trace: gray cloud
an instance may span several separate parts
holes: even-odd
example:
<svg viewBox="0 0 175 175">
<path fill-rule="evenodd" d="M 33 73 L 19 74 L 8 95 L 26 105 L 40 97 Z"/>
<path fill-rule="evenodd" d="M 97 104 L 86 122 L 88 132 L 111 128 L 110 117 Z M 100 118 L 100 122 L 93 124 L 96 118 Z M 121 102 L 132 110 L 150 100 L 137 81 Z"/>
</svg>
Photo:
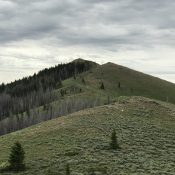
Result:
<svg viewBox="0 0 175 175">
<path fill-rule="evenodd" d="M 14 41 L 24 39 L 33 39 L 46 38 L 50 36 L 58 38 L 58 43 L 62 40 L 62 43 L 79 44 L 87 44 L 91 43 L 93 46 L 100 43 L 103 45 L 108 43 L 110 48 L 114 43 L 118 44 L 130 42 L 132 44 L 144 44 L 144 41 L 150 43 L 150 39 L 154 45 L 157 40 L 161 41 L 162 38 L 167 37 L 167 41 L 169 39 L 168 35 L 164 34 L 164 29 L 171 29 L 173 34 L 175 28 L 173 15 L 174 13 L 175 2 L 171 0 L 166 1 L 162 0 L 157 1 L 143 0 L 128 0 L 122 1 L 120 0 L 116 1 L 112 0 L 108 1 L 94 0 L 87 1 L 79 0 L 62 0 L 58 1 L 54 0 L 47 0 L 43 1 L 39 0 L 35 1 L 18 0 L 14 1 L 2 1 L 1 10 L 1 19 L 0 30 L 1 34 L 0 39 L 1 43 Z M 119 36 L 115 30 L 118 26 L 123 30 L 127 30 L 126 35 Z M 104 26 L 108 29 L 113 29 L 110 37 L 108 37 L 110 30 L 105 32 Z M 152 32 L 161 34 L 157 36 L 153 36 Z M 100 36 L 98 34 L 102 29 L 104 30 Z"/>
<path fill-rule="evenodd" d="M 145 51 L 147 55 L 143 55 L 149 61 L 148 54 L 155 53 L 152 49 L 157 49 L 158 46 L 166 48 L 173 48 L 175 45 L 175 20 L 174 16 L 175 2 L 174 0 L 161 0 L 157 1 L 147 0 L 90 0 L 86 1 L 82 0 L 16 0 L 0 0 L 0 47 L 0 63 L 5 62 L 10 59 L 14 58 L 13 66 L 20 64 L 23 66 L 25 61 L 28 61 L 31 68 L 32 66 L 32 59 L 38 61 L 38 64 L 42 62 L 44 67 L 49 61 L 49 65 L 58 61 L 55 54 L 62 53 L 65 48 L 70 49 L 71 47 L 71 53 L 76 50 L 75 54 L 79 54 L 77 50 L 81 53 L 95 55 L 99 58 L 102 55 L 106 53 L 105 57 L 109 57 L 113 53 L 112 59 L 116 62 L 114 59 L 116 51 L 120 55 L 121 49 L 123 52 L 128 51 Z M 31 46 L 33 45 L 42 50 L 41 53 L 35 53 L 38 51 L 29 51 Z M 28 42 L 30 43 L 25 53 L 20 53 Z M 133 54 L 134 58 L 138 63 L 141 55 Z M 11 48 L 12 52 L 8 50 L 4 51 L 4 48 Z M 1 64 L 1 72 L 5 65 Z M 45 53 L 42 54 L 43 49 L 45 49 Z M 86 53 L 91 51 L 94 53 Z"/>
<path fill-rule="evenodd" d="M 130 38 L 132 38 L 133 43 L 137 42 L 138 44 L 142 44 L 140 39 L 149 40 L 152 36 L 153 43 L 158 38 L 164 37 L 163 30 L 172 28 L 171 29 L 174 33 L 174 20 L 173 16 L 175 4 L 173 0 L 164 1 L 164 0 L 155 1 L 145 0 L 127 0 L 123 1 L 119 0 L 117 1 L 93 0 L 89 1 L 75 0 L 65 0 L 58 1 L 54 0 L 36 1 L 17 0 L 15 1 L 2 1 L 1 10 L 1 19 L 0 30 L 1 34 L 0 39 L 1 43 L 6 42 L 24 39 L 46 38 L 50 36 L 57 38 L 63 42 L 72 44 L 77 42 L 80 44 L 92 43 L 92 45 L 99 44 L 99 42 L 104 46 L 105 41 L 110 44 L 110 39 L 112 43 L 121 44 L 121 39 L 124 43 L 131 42 Z M 119 27 L 123 30 L 127 30 L 127 34 L 122 36 L 118 36 L 114 29 L 111 37 L 105 37 L 111 31 L 104 31 L 102 36 L 97 35 L 100 30 L 101 32 L 101 26 L 105 26 L 112 29 Z M 160 33 L 160 36 L 153 37 L 151 31 Z"/>
</svg>

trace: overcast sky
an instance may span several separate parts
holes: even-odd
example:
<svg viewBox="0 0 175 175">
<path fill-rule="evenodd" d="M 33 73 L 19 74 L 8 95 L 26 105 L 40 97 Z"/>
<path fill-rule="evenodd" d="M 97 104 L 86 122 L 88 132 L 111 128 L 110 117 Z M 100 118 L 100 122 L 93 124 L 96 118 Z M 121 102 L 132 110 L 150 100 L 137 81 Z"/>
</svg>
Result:
<svg viewBox="0 0 175 175">
<path fill-rule="evenodd" d="M 170 81 L 175 82 L 175 0 L 0 0 L 0 82 L 9 82 L 24 76 L 30 75 L 45 67 L 49 67 L 62 62 L 66 62 L 80 57 L 85 59 L 89 59 L 99 63 L 112 62 L 132 68 Z"/>
</svg>

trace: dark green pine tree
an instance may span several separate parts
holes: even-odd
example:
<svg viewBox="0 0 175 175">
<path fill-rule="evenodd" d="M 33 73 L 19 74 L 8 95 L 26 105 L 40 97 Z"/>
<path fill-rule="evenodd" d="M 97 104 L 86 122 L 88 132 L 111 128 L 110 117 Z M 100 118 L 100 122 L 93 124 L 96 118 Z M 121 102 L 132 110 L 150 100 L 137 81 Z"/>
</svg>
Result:
<svg viewBox="0 0 175 175">
<path fill-rule="evenodd" d="M 9 158 L 10 169 L 14 171 L 20 171 L 25 169 L 25 162 L 24 164 L 25 153 L 20 143 L 18 141 L 12 146 L 11 151 Z"/>
<path fill-rule="evenodd" d="M 94 171 L 94 170 L 89 174 L 92 175 L 96 175 Z"/>
<path fill-rule="evenodd" d="M 82 82 L 85 86 L 86 83 L 84 78 L 82 78 Z"/>
<path fill-rule="evenodd" d="M 64 92 L 61 88 L 61 90 L 60 93 L 62 98 L 64 96 Z"/>
<path fill-rule="evenodd" d="M 121 87 L 121 83 L 119 81 L 118 86 L 119 90 Z"/>
<path fill-rule="evenodd" d="M 61 88 L 63 86 L 61 78 L 59 78 L 57 85 L 58 88 Z"/>
<path fill-rule="evenodd" d="M 100 89 L 104 90 L 105 89 L 104 84 L 102 81 L 100 88 Z"/>
<path fill-rule="evenodd" d="M 120 148 L 117 140 L 116 132 L 114 129 L 111 135 L 111 139 L 110 146 L 111 149 L 115 149 L 115 150 Z"/>
<path fill-rule="evenodd" d="M 29 106 L 27 106 L 26 113 L 28 118 L 30 118 L 30 110 Z"/>
<path fill-rule="evenodd" d="M 66 175 L 70 175 L 70 168 L 68 163 L 66 166 Z"/>
</svg>

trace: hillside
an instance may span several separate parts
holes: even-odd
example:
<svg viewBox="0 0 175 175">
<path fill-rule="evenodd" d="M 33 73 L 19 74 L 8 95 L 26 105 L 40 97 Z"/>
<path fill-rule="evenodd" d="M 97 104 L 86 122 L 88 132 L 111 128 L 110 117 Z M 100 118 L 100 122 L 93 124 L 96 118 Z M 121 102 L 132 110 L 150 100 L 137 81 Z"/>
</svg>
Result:
<svg viewBox="0 0 175 175">
<path fill-rule="evenodd" d="M 55 98 L 51 96 L 51 94 L 54 89 L 58 89 L 62 87 L 62 81 L 75 76 L 81 73 L 89 70 L 98 65 L 96 63 L 84 60 L 79 59 L 72 62 L 65 64 L 60 64 L 54 67 L 48 68 L 50 69 L 45 69 L 32 76 L 26 77 L 20 80 L 18 80 L 8 84 L 1 84 L 0 87 L 0 104 L 1 102 L 0 111 L 0 120 L 15 114 L 15 115 L 26 111 L 32 108 L 34 108 L 51 102 L 55 100 Z"/>
<path fill-rule="evenodd" d="M 165 101 L 169 100 L 168 101 L 172 103 L 175 103 L 175 84 L 152 76 L 139 72 L 125 67 L 111 63 L 107 63 L 98 67 L 92 71 L 88 71 L 91 73 L 87 73 L 85 77 L 89 83 L 88 85 L 94 88 L 99 88 L 100 84 L 100 82 L 103 82 L 105 87 L 106 92 L 110 94 L 108 95 L 115 96 L 127 95 L 131 96 L 134 95 L 143 96 L 160 100 Z"/>
<path fill-rule="evenodd" d="M 150 174 L 155 175 L 159 174 L 166 175 L 173 175 L 175 171 L 175 105 L 170 104 L 141 97 L 120 97 L 112 104 L 84 110 L 73 114 L 55 119 L 0 137 L 0 164 L 7 161 L 11 145 L 18 140 L 22 143 L 26 152 L 26 163 L 28 168 L 26 172 L 19 173 L 18 175 L 29 175 L 33 174 L 42 175 L 47 175 L 65 174 L 65 167 L 68 162 L 71 170 L 71 174 L 81 175 L 85 174 L 89 175 L 93 170 L 98 174 L 108 174 L 112 175 L 121 174 Z M 109 142 L 112 129 L 116 129 L 118 139 L 121 149 L 117 151 L 113 151 L 109 149 Z"/>
<path fill-rule="evenodd" d="M 111 103 L 116 98 L 120 96 L 143 96 L 164 101 L 168 101 L 175 104 L 175 84 L 160 79 L 122 66 L 111 63 L 108 63 L 103 65 L 99 65 L 95 63 L 81 59 L 77 59 L 70 63 L 57 66 L 41 71 L 36 75 L 17 81 L 6 86 L 7 91 L 11 86 L 12 88 L 10 92 L 20 92 L 20 90 L 15 90 L 22 86 L 23 90 L 27 89 L 33 90 L 28 87 L 28 83 L 35 87 L 35 83 L 41 86 L 38 91 L 34 90 L 20 97 L 14 96 L 8 93 L 8 91 L 0 95 L 0 101 L 2 105 L 0 107 L 0 135 L 1 135 L 27 127 L 39 123 L 43 121 L 52 119 L 59 116 L 65 115 L 84 109 Z M 54 79 L 55 86 L 50 86 L 49 82 Z M 100 88 L 103 83 L 104 89 Z M 42 86 L 47 87 L 43 90 Z M 26 84 L 22 82 L 29 82 Z M 57 79 L 62 81 L 57 81 Z"/>
</svg>

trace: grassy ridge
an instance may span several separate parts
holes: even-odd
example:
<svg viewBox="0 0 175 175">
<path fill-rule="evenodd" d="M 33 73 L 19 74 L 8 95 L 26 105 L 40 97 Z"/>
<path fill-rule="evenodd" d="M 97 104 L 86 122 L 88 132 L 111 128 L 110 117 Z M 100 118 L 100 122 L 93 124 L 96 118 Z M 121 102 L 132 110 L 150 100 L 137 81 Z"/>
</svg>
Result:
<svg viewBox="0 0 175 175">
<path fill-rule="evenodd" d="M 175 84 L 143 73 L 118 65 L 112 63 L 108 63 L 103 65 L 99 66 L 88 73 L 86 73 L 85 79 L 87 79 L 88 85 L 96 89 L 100 88 L 100 82 L 104 81 L 105 88 L 107 93 L 111 95 L 111 97 L 126 96 L 131 96 L 135 95 L 149 97 L 147 98 L 152 98 L 164 101 L 168 101 L 172 103 L 175 103 Z M 118 87 L 119 83 L 120 81 L 120 84 L 121 88 Z"/>
<path fill-rule="evenodd" d="M 78 112 L 68 116 L 62 117 L 45 122 L 29 128 L 0 137 L 0 164 L 7 161 L 10 147 L 14 141 L 18 140 L 23 144 L 26 151 L 26 163 L 28 167 L 26 172 L 18 173 L 27 175 L 36 174 L 53 174 L 65 174 L 65 166 L 68 162 L 71 168 L 72 174 L 89 174 L 92 170 L 92 169 L 100 174 L 140 174 L 172 174 L 175 172 L 175 129 L 175 106 L 170 104 L 152 100 L 141 97 L 120 97 L 115 104 L 99 107 Z M 119 142 L 122 149 L 118 151 L 113 151 L 109 150 L 110 133 L 114 127 L 116 130 Z"/>
<path fill-rule="evenodd" d="M 45 105 L 51 108 L 48 110 L 43 110 L 44 106 L 40 106 L 33 109 L 31 109 L 32 117 L 28 117 L 26 111 L 20 119 L 25 121 L 26 125 L 23 127 L 30 126 L 39 122 L 78 111 L 82 109 L 101 105 L 108 104 L 116 98 L 120 96 L 143 96 L 164 101 L 168 101 L 175 104 L 175 84 L 135 71 L 128 68 L 111 63 L 109 63 L 102 65 L 97 65 L 94 63 L 92 63 L 92 69 L 86 72 L 77 75 L 61 82 L 63 86 L 55 90 L 51 91 L 52 100 L 45 103 L 51 103 Z M 11 132 L 15 130 L 23 128 L 14 127 L 9 127 L 9 130 L 6 126 L 9 122 L 9 117 L 0 123 L 5 126 L 0 128 L 7 128 L 7 131 L 2 130 L 2 134 Z M 15 116 L 13 121 L 10 120 L 9 126 L 13 125 L 19 118 L 20 114 L 18 117 Z M 101 83 L 103 82 L 105 88 L 104 90 L 100 89 Z M 78 59 L 73 62 L 87 62 L 84 60 Z M 61 91 L 67 92 L 62 96 Z M 52 113 L 51 118 L 49 115 Z M 14 130 L 10 129 L 14 128 Z"/>
<path fill-rule="evenodd" d="M 93 170 L 100 174 L 108 174 L 112 175 L 119 174 L 173 174 L 175 171 L 175 128 L 175 105 L 163 102 L 152 100 L 142 97 L 129 97 L 130 96 L 143 96 L 165 101 L 168 99 L 170 103 L 175 103 L 175 85 L 169 82 L 111 63 L 107 63 L 84 73 L 77 75 L 75 80 L 73 77 L 63 81 L 63 88 L 54 90 L 53 93 L 59 99 L 50 103 L 55 113 L 62 104 L 64 106 L 68 101 L 79 106 L 83 105 L 84 101 L 90 102 L 90 107 L 94 107 L 96 102 L 99 105 L 107 104 L 113 101 L 113 104 L 85 110 L 63 117 L 55 119 L 0 137 L 0 165 L 7 161 L 11 145 L 18 140 L 23 144 L 26 151 L 26 163 L 28 167 L 27 171 L 18 174 L 32 175 L 31 174 L 43 175 L 65 174 L 65 166 L 69 162 L 72 174 L 81 175 L 89 175 Z M 110 134 L 115 127 L 121 148 L 118 152 L 109 150 Z M 59 92 L 64 89 L 67 92 L 62 98 Z M 42 106 L 38 108 L 39 113 L 45 112 Z M 100 86 L 103 81 L 105 89 L 100 89 Z M 127 94 L 128 97 L 119 97 Z M 74 113 L 77 109 L 72 108 Z M 84 79 L 85 83 L 81 80 Z"/>
</svg>

